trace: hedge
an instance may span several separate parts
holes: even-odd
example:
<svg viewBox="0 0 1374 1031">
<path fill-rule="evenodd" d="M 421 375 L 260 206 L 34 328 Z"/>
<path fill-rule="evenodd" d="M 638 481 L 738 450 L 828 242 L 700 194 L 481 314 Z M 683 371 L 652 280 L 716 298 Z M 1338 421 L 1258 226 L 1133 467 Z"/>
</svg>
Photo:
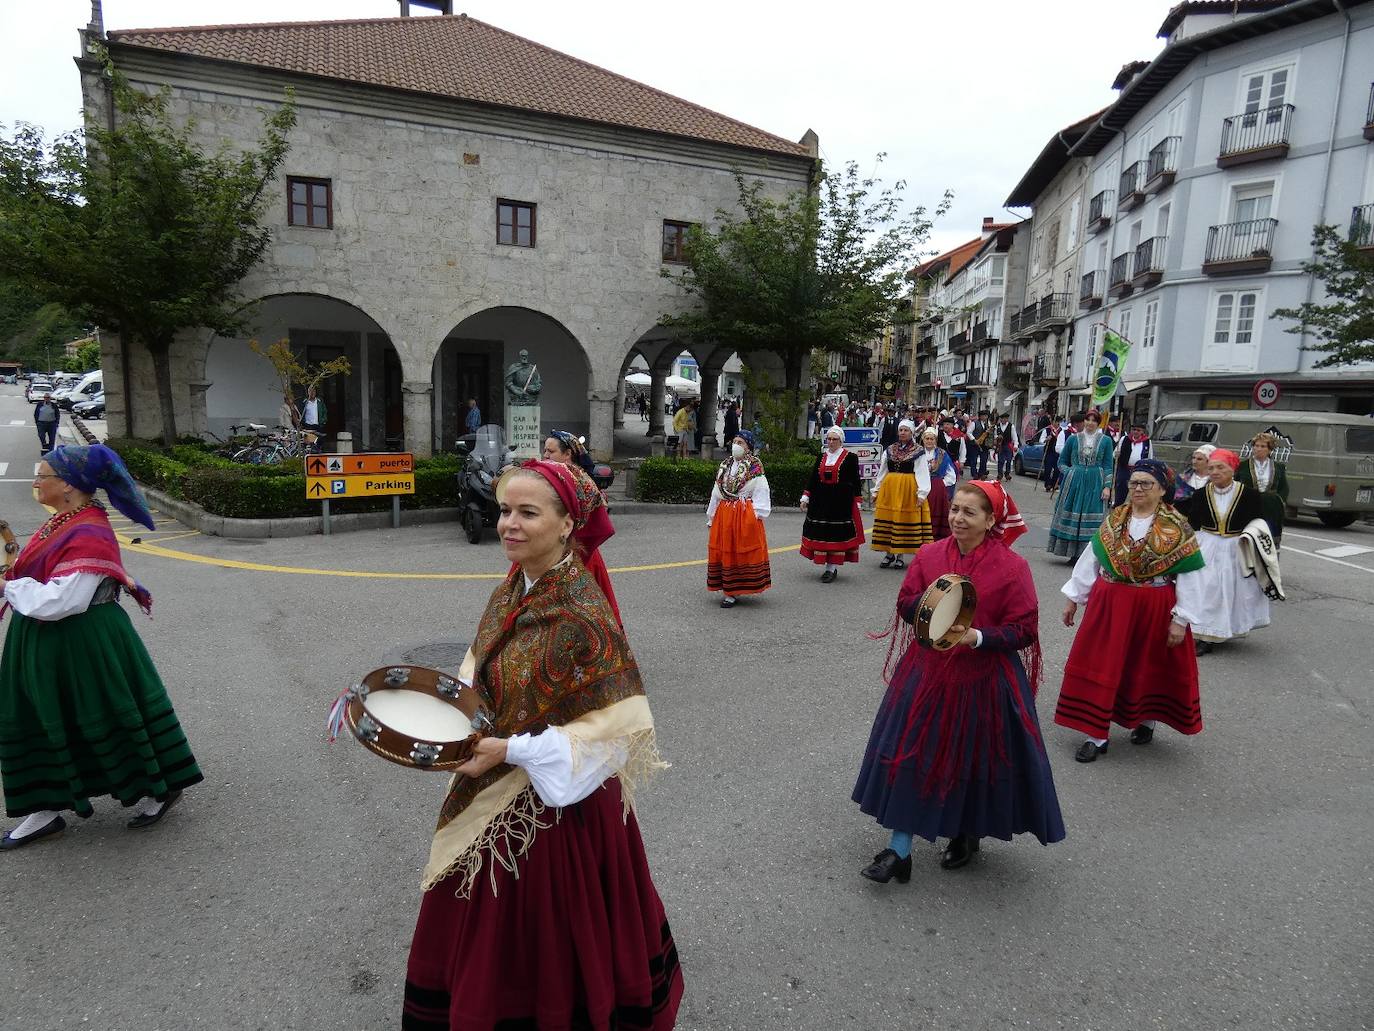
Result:
<svg viewBox="0 0 1374 1031">
<path fill-rule="evenodd" d="M 706 505 L 709 501 L 719 463 L 693 459 L 649 458 L 639 466 L 636 481 L 637 500 L 648 502 Z M 780 456 L 761 456 L 774 507 L 792 507 L 797 505 L 815 467 L 817 458 L 804 452 Z"/>
<path fill-rule="evenodd" d="M 114 437 L 106 443 L 121 455 L 134 478 L 181 500 L 197 504 L 213 515 L 236 518 L 278 518 L 319 515 L 320 503 L 306 500 L 304 467 L 301 459 L 292 459 L 276 465 L 250 465 L 237 463 L 213 454 L 205 445 L 184 440 L 168 449 L 155 442 Z M 404 510 L 457 506 L 457 475 L 463 466 L 458 456 L 443 454 L 415 461 L 416 493 L 401 497 Z M 335 512 L 385 511 L 391 507 L 391 497 L 334 501 L 330 509 Z"/>
</svg>

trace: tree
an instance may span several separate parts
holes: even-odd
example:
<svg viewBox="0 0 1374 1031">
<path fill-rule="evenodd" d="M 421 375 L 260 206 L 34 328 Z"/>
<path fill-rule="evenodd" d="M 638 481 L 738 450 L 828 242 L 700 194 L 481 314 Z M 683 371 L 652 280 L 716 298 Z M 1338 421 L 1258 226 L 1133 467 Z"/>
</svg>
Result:
<svg viewBox="0 0 1374 1031">
<path fill-rule="evenodd" d="M 735 173 L 740 213 L 719 211 L 715 228 L 692 227 L 685 246 L 686 268 L 673 278 L 699 303 L 689 312 L 665 316 L 664 323 L 703 343 L 728 345 L 747 358 L 749 352 L 768 351 L 780 357 L 784 368 L 785 411 L 792 427 L 799 426 L 803 406 L 802 379 L 813 352 L 862 348 L 898 315 L 898 305 L 907 288 L 906 275 L 928 237 L 932 222 L 923 206 L 903 214 L 903 181 L 884 187 L 875 177 L 862 178 L 855 162 L 849 162 L 842 171 L 819 172 L 815 188 L 774 199 L 764 195 L 764 184 Z M 933 214 L 936 218 L 947 210 L 953 195 L 947 192 Z"/>
<path fill-rule="evenodd" d="M 1272 317 L 1293 320 L 1298 324 L 1285 329 L 1292 334 L 1312 333 L 1322 342 L 1306 348 L 1327 354 L 1315 367 L 1326 368 L 1374 360 L 1374 253 L 1361 249 L 1360 243 L 1369 243 L 1374 225 L 1357 219 L 1347 240 L 1334 225 L 1314 226 L 1312 259 L 1303 265 L 1303 270 L 1323 281 L 1327 297 L 1323 303 L 1307 301 L 1295 308 L 1276 309 Z"/>
<path fill-rule="evenodd" d="M 101 362 L 100 343 L 94 339 L 88 339 L 79 345 L 74 354 L 64 357 L 60 363 L 63 371 L 71 373 L 82 373 L 98 368 Z"/>
<path fill-rule="evenodd" d="M 237 285 L 261 258 L 272 232 L 259 224 L 267 203 L 266 188 L 274 179 L 288 147 L 286 136 L 296 120 L 291 95 L 275 111 L 265 112 L 262 134 L 256 148 L 235 154 L 226 143 L 210 154 L 196 141 L 194 123 L 175 125 L 168 114 L 169 88 L 149 94 L 136 90 L 103 56 L 116 116 L 113 129 L 88 120 L 83 134 L 63 134 L 47 147 L 41 129 L 23 124 L 8 138 L 0 138 L 0 276 L 12 279 L 45 300 L 57 303 L 149 350 L 155 370 L 164 443 L 177 438 L 172 392 L 170 350 L 179 331 L 203 327 L 223 335 L 238 335 L 247 327 L 247 310 Z"/>
<path fill-rule="evenodd" d="M 338 357 L 325 362 L 313 365 L 302 361 L 291 348 L 289 340 L 284 338 L 266 347 L 256 340 L 249 341 L 250 350 L 265 358 L 271 363 L 280 383 L 282 397 L 291 398 L 293 384 L 309 389 L 317 387 L 322 381 L 335 375 L 348 375 L 351 371 L 351 363 L 347 357 Z"/>
</svg>

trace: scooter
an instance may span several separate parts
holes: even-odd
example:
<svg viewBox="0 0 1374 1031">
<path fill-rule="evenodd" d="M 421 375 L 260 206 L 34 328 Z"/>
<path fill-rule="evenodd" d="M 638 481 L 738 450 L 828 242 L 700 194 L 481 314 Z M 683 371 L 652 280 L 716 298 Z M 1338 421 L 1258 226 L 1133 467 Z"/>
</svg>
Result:
<svg viewBox="0 0 1374 1031">
<path fill-rule="evenodd" d="M 463 469 L 457 474 L 459 506 L 463 528 L 469 542 L 474 544 L 481 543 L 485 527 L 496 527 L 501 511 L 494 492 L 495 481 L 510 460 L 511 447 L 506 446 L 502 426 L 486 424 L 457 442 L 457 450 L 466 456 Z"/>
</svg>

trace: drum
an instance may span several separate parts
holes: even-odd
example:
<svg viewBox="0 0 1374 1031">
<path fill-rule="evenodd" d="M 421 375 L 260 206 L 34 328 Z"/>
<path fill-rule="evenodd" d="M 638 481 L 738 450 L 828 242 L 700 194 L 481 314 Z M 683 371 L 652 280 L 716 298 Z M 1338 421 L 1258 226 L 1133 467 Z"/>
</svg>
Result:
<svg viewBox="0 0 1374 1031">
<path fill-rule="evenodd" d="M 938 578 L 925 590 L 917 604 L 914 621 L 915 635 L 919 643 L 940 651 L 948 650 L 957 644 L 963 635 L 950 632 L 953 626 L 969 627 L 975 611 L 977 601 L 975 588 L 969 578 L 956 574 L 945 574 Z"/>
<path fill-rule="evenodd" d="M 393 763 L 419 769 L 447 771 L 467 762 L 477 739 L 492 730 L 491 716 L 478 692 L 455 678 L 432 668 L 397 664 L 372 671 L 346 693 L 344 716 L 355 737 L 369 750 Z"/>
</svg>

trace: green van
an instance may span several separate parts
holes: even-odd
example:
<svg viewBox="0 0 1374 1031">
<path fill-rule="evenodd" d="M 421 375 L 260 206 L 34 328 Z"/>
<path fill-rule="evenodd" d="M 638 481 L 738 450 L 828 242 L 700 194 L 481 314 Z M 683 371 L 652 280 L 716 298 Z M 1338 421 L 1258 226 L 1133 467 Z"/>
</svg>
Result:
<svg viewBox="0 0 1374 1031">
<path fill-rule="evenodd" d="M 1152 437 L 1155 455 L 1179 471 L 1186 470 L 1197 447 L 1208 443 L 1248 457 L 1250 439 L 1260 432 L 1273 433 L 1280 441 L 1274 457 L 1285 464 L 1290 487 L 1287 514 L 1290 518 L 1300 511 L 1314 514 L 1327 526 L 1344 528 L 1364 516 L 1374 515 L 1374 418 L 1325 412 L 1278 410 L 1185 411 L 1166 414 L 1156 420 Z"/>
</svg>

